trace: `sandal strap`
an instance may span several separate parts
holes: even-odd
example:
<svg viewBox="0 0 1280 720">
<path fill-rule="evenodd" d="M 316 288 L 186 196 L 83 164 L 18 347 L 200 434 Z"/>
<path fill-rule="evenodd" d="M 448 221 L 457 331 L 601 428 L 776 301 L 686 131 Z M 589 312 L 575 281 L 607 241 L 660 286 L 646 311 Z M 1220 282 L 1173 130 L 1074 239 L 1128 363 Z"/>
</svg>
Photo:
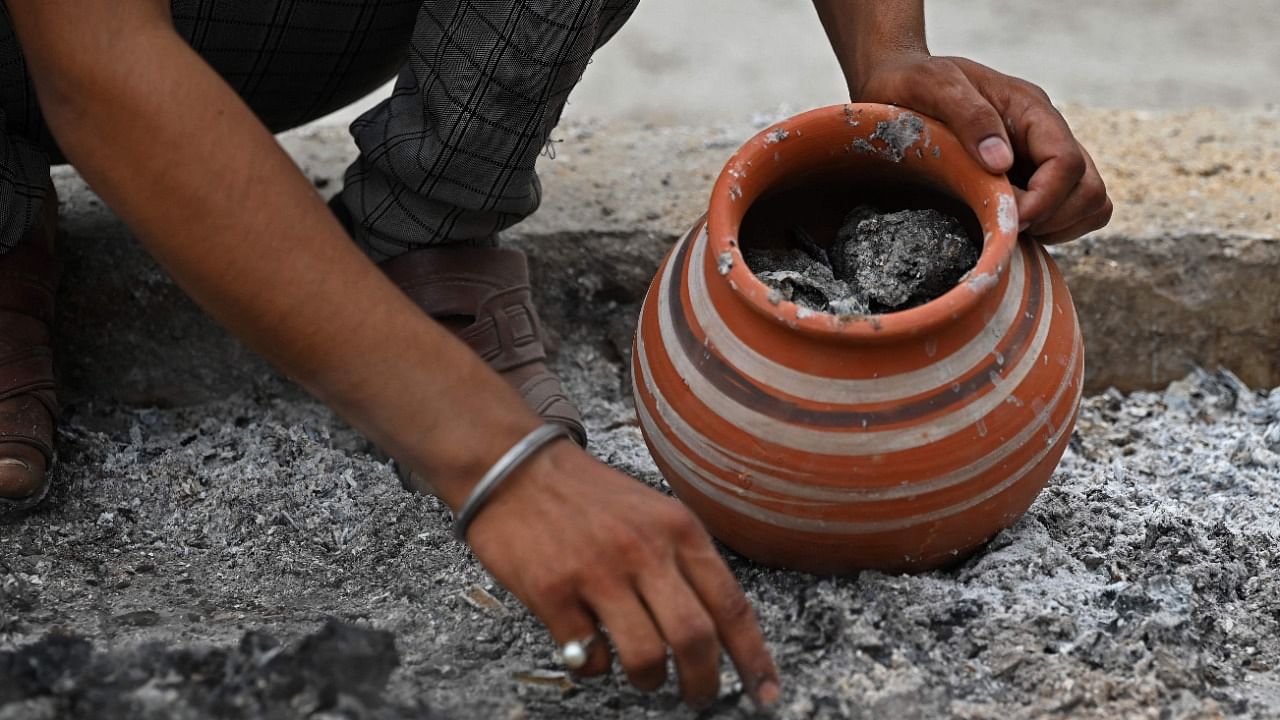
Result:
<svg viewBox="0 0 1280 720">
<path fill-rule="evenodd" d="M 457 336 L 469 345 L 496 371 L 503 372 L 529 363 L 546 359 L 540 323 L 532 304 L 531 290 L 527 284 L 492 294 L 476 310 L 476 321 Z"/>
<path fill-rule="evenodd" d="M 4 354 L 0 354 L 0 443 L 20 443 L 33 447 L 44 455 L 47 464 L 52 464 L 55 421 L 58 411 L 52 349 L 42 344 L 14 347 L 5 343 Z M 43 224 L 38 226 L 21 242 L 0 259 L 0 334 L 8 335 L 8 330 L 29 326 L 32 320 L 48 326 L 53 322 L 56 290 L 62 265 L 50 248 L 56 220 L 57 205 L 55 192 L 51 186 L 46 195 Z M 47 471 L 44 489 L 25 502 L 37 502 L 47 489 Z"/>
<path fill-rule="evenodd" d="M 58 411 L 52 351 L 47 346 L 35 346 L 18 350 L 0 358 L 0 402 L 22 396 L 30 395 L 37 399 L 48 411 L 52 416 L 56 416 Z"/>
<path fill-rule="evenodd" d="M 52 461 L 54 451 L 53 444 L 54 424 L 43 394 L 31 393 L 26 395 L 14 398 L 8 402 L 0 402 L 0 443 L 14 442 L 28 445 L 33 447 L 44 455 L 47 463 Z"/>
<path fill-rule="evenodd" d="M 29 238 L 0 258 L 0 332 L 6 323 L 14 322 L 24 324 L 30 321 L 15 316 L 24 316 L 47 326 L 53 323 L 56 288 L 60 271 L 60 262 L 38 238 Z M 46 344 L 7 349 L 7 353 L 0 356 L 0 401 L 31 395 L 54 417 L 57 413 L 56 389 L 52 351 Z M 21 439 L 23 434 L 0 430 L 0 438 Z M 43 432 L 36 439 L 43 443 Z M 17 427 L 10 423 L 5 428 Z"/>
<path fill-rule="evenodd" d="M 559 379 L 549 373 L 532 376 L 519 388 L 519 392 L 529 406 L 540 416 L 546 420 L 560 424 L 568 428 L 576 444 L 586 448 L 587 436 L 580 412 L 564 392 Z"/>
<path fill-rule="evenodd" d="M 454 333 L 515 387 L 528 405 L 544 418 L 567 427 L 578 444 L 585 446 L 586 432 L 580 412 L 565 394 L 559 380 L 546 367 L 545 331 L 533 304 L 526 257 L 520 251 L 501 248 L 450 247 L 415 250 L 384 262 L 379 267 L 423 311 L 437 319 L 453 316 L 474 317 L 472 324 Z M 421 487 L 420 479 L 406 482 Z"/>
<path fill-rule="evenodd" d="M 521 252 L 502 248 L 446 247 L 415 250 L 383 262 L 380 266 L 384 273 L 425 312 L 432 317 L 458 315 L 473 316 L 478 308 L 493 293 L 529 284 L 527 260 Z"/>
<path fill-rule="evenodd" d="M 431 317 L 464 316 L 474 317 L 474 323 L 457 334 L 495 370 L 502 372 L 547 358 L 543 342 L 543 330 L 533 305 L 528 279 L 527 259 L 520 251 L 498 248 L 451 247 L 425 249 L 403 254 L 382 264 L 383 272 Z"/>
</svg>

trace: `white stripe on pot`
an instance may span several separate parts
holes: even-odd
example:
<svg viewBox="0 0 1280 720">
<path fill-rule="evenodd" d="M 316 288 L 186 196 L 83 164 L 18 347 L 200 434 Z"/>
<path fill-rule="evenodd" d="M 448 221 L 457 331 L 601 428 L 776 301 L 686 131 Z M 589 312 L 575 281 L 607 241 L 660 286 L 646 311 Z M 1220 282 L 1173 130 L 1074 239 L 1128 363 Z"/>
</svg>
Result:
<svg viewBox="0 0 1280 720">
<path fill-rule="evenodd" d="M 1048 423 L 1052 408 L 1056 408 L 1073 384 L 1073 373 L 1068 373 L 1033 422 L 1028 424 L 1001 446 L 983 455 L 978 461 L 921 482 L 878 488 L 840 488 L 807 484 L 764 473 L 757 467 L 749 467 L 718 443 L 705 436 L 686 422 L 659 393 L 653 378 L 643 338 L 641 334 L 637 339 L 638 373 L 633 374 L 633 387 L 642 384 L 647 394 L 652 397 L 659 416 L 668 428 L 701 458 L 726 475 L 749 477 L 753 486 L 773 494 L 768 496 L 752 492 L 748 496 L 777 500 L 785 498 L 821 504 L 864 502 L 875 502 L 922 495 L 943 490 L 967 482 L 998 465 L 1028 442 Z M 1074 340 L 1068 365 L 1074 369 L 1079 361 L 1080 340 L 1079 329 L 1077 324 L 1074 329 Z M 760 462 L 760 466 L 776 473 L 786 473 L 788 469 Z M 1082 389 L 1077 385 L 1073 403 L 1078 404 Z M 649 412 L 641 400 L 637 404 L 637 411 Z M 742 494 L 737 487 L 730 485 L 735 493 Z M 853 463 L 863 458 L 849 458 Z"/>
<path fill-rule="evenodd" d="M 643 404 L 638 404 L 637 410 L 642 426 L 650 437 L 654 452 L 671 467 L 680 473 L 680 479 L 715 503 L 743 516 L 774 526 L 799 531 L 830 534 L 865 534 L 901 530 L 943 519 L 974 507 L 992 498 L 1016 484 L 1032 472 L 1035 468 L 1072 429 L 1072 423 L 1065 423 L 1048 438 L 1043 448 L 1035 456 L 1004 480 L 983 491 L 956 504 L 925 513 L 888 520 L 870 521 L 838 521 L 799 517 L 757 506 L 743 498 L 736 487 L 723 488 L 723 480 L 705 472 L 671 445 L 659 431 Z M 1071 366 L 1068 378 L 1074 378 L 1076 368 Z M 1080 403 L 1078 394 L 1075 403 Z"/>
</svg>

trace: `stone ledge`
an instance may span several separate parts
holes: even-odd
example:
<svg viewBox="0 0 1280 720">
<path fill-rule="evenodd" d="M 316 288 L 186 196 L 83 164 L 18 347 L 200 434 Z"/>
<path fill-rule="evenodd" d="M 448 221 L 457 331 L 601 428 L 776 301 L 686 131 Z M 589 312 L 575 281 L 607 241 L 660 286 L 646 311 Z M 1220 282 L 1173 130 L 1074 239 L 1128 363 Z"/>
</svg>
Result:
<svg viewBox="0 0 1280 720">
<path fill-rule="evenodd" d="M 1157 388 L 1183 376 L 1191 365 L 1226 366 L 1254 386 L 1280 386 L 1280 170 L 1280 116 L 1202 112 L 1162 115 L 1077 109 L 1068 114 L 1107 179 L 1118 209 L 1111 227 L 1056 251 L 1080 310 L 1089 355 L 1087 388 Z M 578 341 L 601 342 L 614 357 L 625 356 L 637 306 L 662 255 L 703 211 L 710 184 L 727 158 L 755 129 L 744 125 L 703 128 L 652 127 L 587 123 L 568 125 L 557 132 L 556 158 L 542 161 L 545 207 L 509 234 L 512 243 L 530 252 L 540 302 L 548 324 Z M 67 276 L 61 301 L 59 366 L 67 400 L 99 398 L 160 405 L 194 403 L 248 388 L 267 393 L 295 392 L 263 363 L 207 320 L 134 245 L 125 230 L 68 168 L 55 175 L 63 200 Z M 326 192 L 334 192 L 355 149 L 342 129 L 321 127 L 281 139 L 303 169 Z"/>
</svg>

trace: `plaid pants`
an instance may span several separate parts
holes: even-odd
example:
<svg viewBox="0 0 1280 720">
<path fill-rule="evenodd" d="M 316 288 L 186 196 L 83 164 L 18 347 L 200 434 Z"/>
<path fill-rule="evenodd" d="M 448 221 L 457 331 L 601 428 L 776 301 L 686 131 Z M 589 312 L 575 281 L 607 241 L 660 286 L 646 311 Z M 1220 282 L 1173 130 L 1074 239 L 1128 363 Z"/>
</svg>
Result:
<svg viewBox="0 0 1280 720">
<path fill-rule="evenodd" d="M 542 195 L 533 166 L 593 53 L 621 28 L 640 0 L 171 0 L 176 30 L 239 94 L 273 132 L 294 127 L 352 102 L 400 71 L 393 93 L 350 126 L 361 153 L 347 172 L 341 198 L 354 219 L 356 240 L 378 261 L 417 247 L 447 243 L 481 243 L 535 211 Z M 38 218 L 51 164 L 63 161 L 42 119 L 6 7 L 0 2 L 0 253 L 14 246 Z"/>
</svg>

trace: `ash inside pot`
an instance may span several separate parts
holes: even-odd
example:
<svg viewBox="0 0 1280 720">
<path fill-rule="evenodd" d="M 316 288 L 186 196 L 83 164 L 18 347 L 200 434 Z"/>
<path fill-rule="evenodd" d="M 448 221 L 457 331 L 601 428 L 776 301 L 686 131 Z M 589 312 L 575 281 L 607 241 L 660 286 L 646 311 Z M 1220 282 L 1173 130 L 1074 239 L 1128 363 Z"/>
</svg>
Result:
<svg viewBox="0 0 1280 720">
<path fill-rule="evenodd" d="M 745 259 L 755 274 L 773 290 L 771 301 L 789 300 L 808 309 L 842 315 L 894 312 L 921 305 L 946 293 L 976 264 L 981 251 L 970 240 L 959 220 L 935 209 L 880 212 L 870 205 L 860 205 L 847 215 L 830 246 L 825 248 L 797 226 L 791 230 L 784 248 L 744 249 Z"/>
</svg>

